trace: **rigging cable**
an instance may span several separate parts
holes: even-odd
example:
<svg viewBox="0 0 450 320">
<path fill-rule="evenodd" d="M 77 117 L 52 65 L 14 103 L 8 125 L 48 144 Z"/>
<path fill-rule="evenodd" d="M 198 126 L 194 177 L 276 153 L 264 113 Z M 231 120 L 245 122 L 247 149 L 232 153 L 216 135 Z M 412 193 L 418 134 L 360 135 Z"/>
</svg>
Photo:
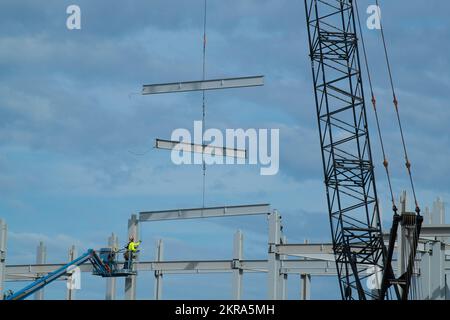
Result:
<svg viewBox="0 0 450 320">
<path fill-rule="evenodd" d="M 417 215 L 420 215 L 420 208 L 417 200 L 414 183 L 411 170 L 411 164 L 408 156 L 406 144 L 405 140 L 401 121 L 398 106 L 398 101 L 393 80 L 392 71 L 386 43 L 385 38 L 384 31 L 380 15 L 380 31 L 382 39 L 387 66 L 389 77 L 391 87 L 393 96 L 393 101 L 396 113 L 397 120 L 399 127 L 405 159 L 405 165 L 407 169 L 408 174 L 414 199 L 416 208 L 415 209 Z M 380 7 L 379 2 L 380 1 L 376 0 L 376 4 L 379 9 Z"/>
<path fill-rule="evenodd" d="M 370 71 L 367 52 L 363 35 L 357 2 L 355 0 L 355 5 L 357 14 L 357 18 L 363 51 L 364 60 L 370 89 L 371 93 L 371 100 L 375 116 L 378 134 L 379 139 L 381 147 L 383 158 L 383 165 L 385 169 L 386 174 L 391 197 L 392 207 L 395 214 L 397 213 L 397 207 L 395 203 L 395 199 L 393 191 L 389 169 L 388 165 L 389 165 L 385 150 L 383 138 L 381 131 L 380 123 L 377 109 L 376 104 L 376 100 L 373 88 L 372 80 L 371 76 Z"/>
<path fill-rule="evenodd" d="M 205 146 L 203 133 L 205 130 L 206 108 L 206 100 L 205 89 L 202 92 L 202 169 L 203 173 L 202 190 L 202 206 L 204 209 L 205 205 L 206 181 L 206 170 L 205 155 L 205 151 L 204 146 Z M 203 56 L 202 58 L 203 62 L 202 69 L 202 80 L 205 81 L 206 79 L 206 41 L 207 43 L 206 37 L 207 15 L 207 0 L 204 0 L 204 8 L 203 31 Z"/>
</svg>

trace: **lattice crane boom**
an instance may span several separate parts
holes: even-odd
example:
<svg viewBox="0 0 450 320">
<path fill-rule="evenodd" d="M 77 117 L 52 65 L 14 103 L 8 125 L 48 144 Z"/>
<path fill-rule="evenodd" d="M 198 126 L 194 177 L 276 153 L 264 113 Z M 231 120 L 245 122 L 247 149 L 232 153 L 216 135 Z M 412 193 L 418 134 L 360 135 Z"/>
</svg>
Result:
<svg viewBox="0 0 450 320">
<path fill-rule="evenodd" d="M 385 252 L 377 196 L 364 96 L 354 10 L 352 2 L 348 0 L 305 0 L 307 24 L 318 124 L 319 128 L 328 207 L 335 255 L 340 287 L 343 299 L 356 299 L 378 298 L 378 292 L 368 288 L 365 280 L 374 274 L 369 272 L 368 268 L 381 273 L 385 268 Z"/>
<path fill-rule="evenodd" d="M 342 298 L 346 300 L 384 299 L 388 297 L 388 290 L 393 287 L 396 298 L 406 300 L 410 289 L 418 240 L 423 219 L 417 201 L 398 110 L 398 102 L 395 94 L 383 30 L 382 35 L 391 84 L 393 90 L 395 107 L 405 154 L 406 164 L 416 204 L 416 213 L 405 213 L 398 215 L 392 192 L 387 159 L 383 148 L 384 164 L 388 178 L 392 199 L 394 213 L 388 247 L 384 244 L 375 179 L 368 125 L 358 43 L 357 21 L 361 30 L 357 9 L 356 0 L 305 0 L 306 18 L 318 124 L 319 129 L 328 208 L 337 270 Z M 403 228 L 410 236 L 410 246 L 402 253 L 407 256 L 404 273 L 396 277 L 393 270 L 392 263 L 398 228 Z M 383 144 L 378 117 L 376 113 L 377 125 L 381 144 Z M 375 98 L 370 80 L 373 106 L 376 114 Z M 363 46 L 364 60 L 369 71 L 364 42 Z"/>
</svg>

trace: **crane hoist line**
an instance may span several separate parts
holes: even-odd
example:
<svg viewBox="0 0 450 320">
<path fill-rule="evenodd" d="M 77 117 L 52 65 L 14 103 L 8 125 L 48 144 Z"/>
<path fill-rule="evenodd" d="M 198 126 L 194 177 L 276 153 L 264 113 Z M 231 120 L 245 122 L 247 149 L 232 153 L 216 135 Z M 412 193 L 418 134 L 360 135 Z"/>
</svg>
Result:
<svg viewBox="0 0 450 320">
<path fill-rule="evenodd" d="M 406 163 L 416 204 L 416 213 L 398 215 L 388 167 L 388 159 L 384 147 L 374 93 L 370 76 L 367 54 L 362 36 L 361 24 L 357 12 L 356 0 L 305 0 L 306 18 L 316 107 L 330 225 L 341 296 L 344 300 L 388 299 L 392 297 L 406 300 L 410 291 L 418 239 L 423 218 L 416 198 L 403 132 L 401 124 L 386 44 L 383 31 L 382 36 L 387 65 L 394 97 L 394 103 L 405 154 Z M 359 48 L 361 38 L 372 97 L 372 103 L 375 113 L 379 139 L 382 146 L 383 162 L 387 176 L 394 214 L 388 246 L 384 242 L 368 125 Z M 410 240 L 403 274 L 395 276 L 392 265 L 392 259 L 398 228 L 409 229 Z"/>
</svg>

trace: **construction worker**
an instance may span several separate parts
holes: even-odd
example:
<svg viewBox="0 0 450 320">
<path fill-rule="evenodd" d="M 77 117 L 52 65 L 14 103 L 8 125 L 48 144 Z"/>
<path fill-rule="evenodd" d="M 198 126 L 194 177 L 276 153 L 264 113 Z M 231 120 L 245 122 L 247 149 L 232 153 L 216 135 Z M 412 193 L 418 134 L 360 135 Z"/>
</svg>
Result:
<svg viewBox="0 0 450 320">
<path fill-rule="evenodd" d="M 135 242 L 133 236 L 131 236 L 128 243 L 127 248 L 130 252 L 135 253 L 136 253 L 139 245 L 140 245 L 141 241 Z"/>
<path fill-rule="evenodd" d="M 124 256 L 125 260 L 124 269 L 130 269 L 132 264 L 132 260 L 135 258 L 135 254 L 138 250 L 139 244 L 140 246 L 141 241 L 135 242 L 134 238 L 132 235 L 129 239 L 129 241 L 126 247 L 126 252 L 125 250 Z"/>
</svg>

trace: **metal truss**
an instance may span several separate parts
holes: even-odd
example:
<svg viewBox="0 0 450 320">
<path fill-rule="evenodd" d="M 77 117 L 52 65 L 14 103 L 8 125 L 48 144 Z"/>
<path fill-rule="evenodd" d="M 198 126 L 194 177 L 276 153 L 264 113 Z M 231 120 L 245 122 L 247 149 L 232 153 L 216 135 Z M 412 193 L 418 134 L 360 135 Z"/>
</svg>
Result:
<svg viewBox="0 0 450 320">
<path fill-rule="evenodd" d="M 305 0 L 306 15 L 318 122 L 326 189 L 334 252 L 342 298 L 346 300 L 376 298 L 378 293 L 368 289 L 365 281 L 371 274 L 367 272 L 367 265 L 382 272 L 384 268 L 384 247 L 379 212 L 366 114 L 355 20 L 355 15 L 352 0 Z"/>
</svg>

